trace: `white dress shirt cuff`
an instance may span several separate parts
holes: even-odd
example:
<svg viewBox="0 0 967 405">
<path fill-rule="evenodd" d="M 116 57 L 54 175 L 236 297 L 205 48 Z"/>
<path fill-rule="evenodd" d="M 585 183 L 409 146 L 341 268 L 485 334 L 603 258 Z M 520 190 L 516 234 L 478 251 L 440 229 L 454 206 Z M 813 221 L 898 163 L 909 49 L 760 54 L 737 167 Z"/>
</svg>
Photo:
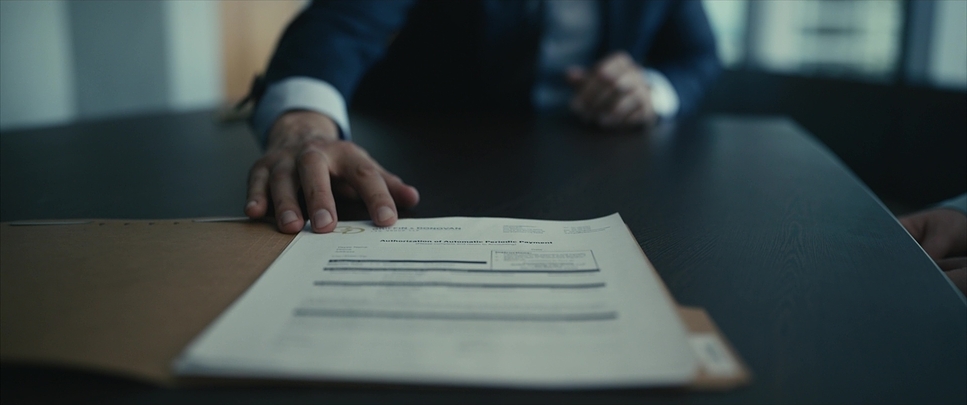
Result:
<svg viewBox="0 0 967 405">
<path fill-rule="evenodd" d="M 332 119 L 339 127 L 341 139 L 349 140 L 351 135 L 346 105 L 343 97 L 336 88 L 324 81 L 308 77 L 297 76 L 285 79 L 269 86 L 254 111 L 252 122 L 263 147 L 266 143 L 269 130 L 278 117 L 284 113 L 293 110 L 305 110 L 314 111 L 325 115 Z"/>
<path fill-rule="evenodd" d="M 961 212 L 967 215 L 967 194 L 961 194 L 963 195 L 942 202 L 937 206 L 940 208 L 944 208 L 953 209 Z"/>
<path fill-rule="evenodd" d="M 645 76 L 646 82 L 650 86 L 651 94 L 652 104 L 656 114 L 662 119 L 670 119 L 675 117 L 679 109 L 679 98 L 677 93 L 673 86 L 665 76 L 659 71 L 648 68 L 644 68 L 641 73 Z"/>
</svg>

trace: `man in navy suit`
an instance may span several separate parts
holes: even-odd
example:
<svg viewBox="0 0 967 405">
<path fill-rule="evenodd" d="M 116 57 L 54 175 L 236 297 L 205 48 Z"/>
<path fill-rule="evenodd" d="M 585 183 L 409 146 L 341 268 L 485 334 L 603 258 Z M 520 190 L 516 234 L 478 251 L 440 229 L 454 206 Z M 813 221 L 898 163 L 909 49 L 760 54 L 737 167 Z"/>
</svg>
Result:
<svg viewBox="0 0 967 405">
<path fill-rule="evenodd" d="M 288 26 L 269 65 L 263 89 L 252 90 L 259 100 L 252 121 L 267 150 L 250 172 L 246 214 L 255 219 L 267 215 L 271 198 L 280 231 L 297 233 L 309 218 L 314 232 L 328 232 L 335 228 L 337 219 L 331 183 L 334 178 L 348 185 L 364 201 L 375 224 L 388 227 L 398 219 L 396 205 L 413 206 L 419 201 L 418 191 L 384 169 L 350 140 L 351 132 L 345 107 L 350 99 L 354 106 L 439 111 L 452 109 L 519 113 L 568 109 L 589 124 L 610 128 L 645 126 L 691 112 L 719 70 L 714 40 L 701 4 L 696 0 L 630 1 L 626 0 L 424 1 L 355 1 L 315 1 Z M 308 219 L 304 217 L 297 198 L 300 187 L 305 194 Z"/>
</svg>

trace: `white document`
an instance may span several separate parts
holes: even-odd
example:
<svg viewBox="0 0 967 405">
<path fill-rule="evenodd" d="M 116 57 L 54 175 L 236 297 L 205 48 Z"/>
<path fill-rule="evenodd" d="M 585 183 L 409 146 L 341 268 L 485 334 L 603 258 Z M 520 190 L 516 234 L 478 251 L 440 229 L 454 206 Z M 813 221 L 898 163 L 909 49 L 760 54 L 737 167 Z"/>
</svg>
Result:
<svg viewBox="0 0 967 405">
<path fill-rule="evenodd" d="M 394 227 L 380 228 L 364 222 L 342 222 L 333 234 L 300 233 L 260 279 L 214 322 L 183 353 L 174 365 L 179 375 L 496 386 L 543 388 L 593 388 L 689 384 L 697 374 L 697 362 L 671 298 L 618 214 L 585 221 L 549 221 L 488 218 L 402 219 Z"/>
</svg>

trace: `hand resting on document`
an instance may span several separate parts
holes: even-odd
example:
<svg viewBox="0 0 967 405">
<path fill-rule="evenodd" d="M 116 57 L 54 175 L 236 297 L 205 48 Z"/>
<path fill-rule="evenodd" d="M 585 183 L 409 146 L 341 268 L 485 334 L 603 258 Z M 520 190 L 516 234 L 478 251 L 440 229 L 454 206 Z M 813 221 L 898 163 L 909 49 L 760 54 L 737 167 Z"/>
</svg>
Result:
<svg viewBox="0 0 967 405">
<path fill-rule="evenodd" d="M 269 215 L 269 200 L 273 203 L 278 229 L 285 233 L 297 233 L 305 226 L 305 220 L 311 219 L 312 231 L 319 233 L 331 232 L 336 226 L 338 217 L 334 197 L 336 193 L 349 198 L 360 198 L 365 204 L 370 216 L 377 226 L 391 226 L 398 220 L 397 204 L 406 207 L 416 206 L 420 198 L 417 190 L 383 168 L 363 149 L 352 142 L 339 140 L 337 125 L 327 116 L 312 111 L 290 111 L 279 117 L 270 129 L 266 152 L 251 168 L 248 181 L 248 198 L 244 213 L 254 220 Z M 304 214 L 298 201 L 300 188 L 303 192 L 308 218 Z"/>
</svg>

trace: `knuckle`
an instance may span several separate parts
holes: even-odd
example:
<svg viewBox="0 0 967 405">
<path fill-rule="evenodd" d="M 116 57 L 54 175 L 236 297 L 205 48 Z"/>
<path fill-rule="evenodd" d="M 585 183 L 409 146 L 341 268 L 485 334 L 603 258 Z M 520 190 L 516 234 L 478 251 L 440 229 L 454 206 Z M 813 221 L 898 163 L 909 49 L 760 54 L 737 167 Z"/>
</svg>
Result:
<svg viewBox="0 0 967 405">
<path fill-rule="evenodd" d="M 259 161 L 262 164 L 266 166 L 272 166 L 274 162 L 284 159 L 287 152 L 284 148 L 277 148 L 267 151 Z"/>
<path fill-rule="evenodd" d="M 249 178 L 250 182 L 262 180 L 267 177 L 268 172 L 268 168 L 262 165 L 256 164 L 249 171 Z"/>
<path fill-rule="evenodd" d="M 284 193 L 272 193 L 271 198 L 275 207 L 275 211 L 279 213 L 292 208 L 299 205 L 295 201 L 294 196 L 289 195 Z"/>
<path fill-rule="evenodd" d="M 345 141 L 341 141 L 336 144 L 332 146 L 340 153 L 346 155 L 365 154 L 365 150 L 352 142 Z"/>
<path fill-rule="evenodd" d="M 365 179 L 381 177 L 379 169 L 375 164 L 368 162 L 362 163 L 355 167 L 354 173 L 357 178 Z"/>
<path fill-rule="evenodd" d="M 259 188 L 250 188 L 247 193 L 247 197 L 250 199 L 261 199 L 265 197 L 265 193 Z"/>
<path fill-rule="evenodd" d="M 271 152 L 268 152 L 264 154 L 258 159 L 253 163 L 252 168 L 254 169 L 258 167 L 265 167 L 269 165 Z"/>
<path fill-rule="evenodd" d="M 253 174 L 262 171 L 267 171 L 270 166 L 271 168 L 273 160 L 268 153 L 254 162 L 249 172 Z"/>
<path fill-rule="evenodd" d="M 292 172 L 290 168 L 286 166 L 282 165 L 276 165 L 271 171 L 269 177 L 272 182 L 276 182 L 288 180 L 292 177 Z"/>
<path fill-rule="evenodd" d="M 322 151 L 326 149 L 329 145 L 330 141 L 318 138 L 312 138 L 305 140 L 303 146 L 304 150 L 309 150 Z"/>
<path fill-rule="evenodd" d="M 372 202 L 382 202 L 387 200 L 391 200 L 390 195 L 386 192 L 380 191 L 370 193 L 366 196 L 366 200 Z"/>
<path fill-rule="evenodd" d="M 317 204 L 326 204 L 330 198 L 331 194 L 328 190 L 321 188 L 316 188 L 309 190 L 305 191 L 305 194 L 307 201 Z"/>
<path fill-rule="evenodd" d="M 287 174 L 289 173 L 277 172 L 273 172 L 269 179 L 271 183 L 280 183 L 278 182 L 288 181 L 291 177 Z"/>
<path fill-rule="evenodd" d="M 325 164 L 329 162 L 326 155 L 321 149 L 314 147 L 309 147 L 302 150 L 297 157 L 297 159 L 300 165 L 308 165 Z"/>
</svg>

